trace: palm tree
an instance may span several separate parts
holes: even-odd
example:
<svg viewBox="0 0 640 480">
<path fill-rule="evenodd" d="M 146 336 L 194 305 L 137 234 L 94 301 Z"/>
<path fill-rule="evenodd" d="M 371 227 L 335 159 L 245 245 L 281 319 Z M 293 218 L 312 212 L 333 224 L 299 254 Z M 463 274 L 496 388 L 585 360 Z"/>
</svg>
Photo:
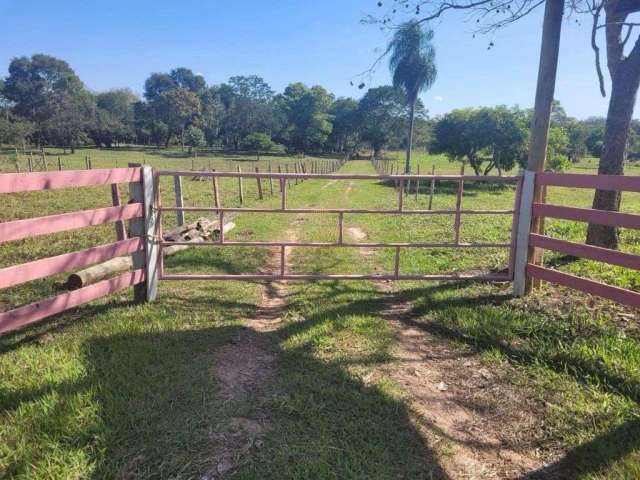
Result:
<svg viewBox="0 0 640 480">
<path fill-rule="evenodd" d="M 386 50 L 391 52 L 389 65 L 393 78 L 393 85 L 403 89 L 410 109 L 409 116 L 409 126 L 405 170 L 407 174 L 411 172 L 411 155 L 414 125 L 415 108 L 419 93 L 430 88 L 435 81 L 437 74 L 435 62 L 435 49 L 432 43 L 434 33 L 431 29 L 424 30 L 418 21 L 410 21 L 401 25 L 395 33 Z"/>
</svg>

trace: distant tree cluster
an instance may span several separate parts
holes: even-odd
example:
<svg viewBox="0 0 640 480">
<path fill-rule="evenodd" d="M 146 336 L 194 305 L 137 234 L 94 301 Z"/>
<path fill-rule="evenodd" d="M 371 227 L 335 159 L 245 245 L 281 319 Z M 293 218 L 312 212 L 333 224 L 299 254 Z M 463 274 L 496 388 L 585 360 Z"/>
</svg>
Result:
<svg viewBox="0 0 640 480">
<path fill-rule="evenodd" d="M 532 113 L 531 109 L 522 109 L 515 107 L 498 106 L 492 107 L 457 109 L 437 119 L 433 127 L 430 151 L 445 154 L 452 160 L 468 164 L 477 175 L 487 174 L 496 168 L 499 172 L 509 170 L 518 165 L 524 168 L 527 162 L 528 136 Z M 579 120 L 568 116 L 559 102 L 555 101 L 553 107 L 548 152 L 547 169 L 555 171 L 562 171 L 587 156 L 600 157 L 603 150 L 606 118 L 595 117 Z M 640 159 L 640 121 L 633 121 L 629 146 L 629 155 L 631 159 Z"/>
<path fill-rule="evenodd" d="M 119 89 L 98 93 L 90 92 L 67 63 L 50 56 L 38 54 L 14 59 L 9 66 L 8 76 L 0 82 L 0 143 L 15 145 L 57 146 L 74 150 L 77 146 L 90 145 L 107 148 L 127 144 L 135 144 L 162 147 L 178 145 L 192 153 L 207 146 L 259 152 L 282 150 L 292 153 L 325 152 L 352 153 L 363 147 L 371 147 L 377 156 L 386 148 L 403 148 L 406 144 L 406 118 L 410 106 L 400 90 L 389 86 L 370 89 L 361 100 L 350 98 L 337 98 L 321 86 L 309 87 L 301 83 L 292 83 L 281 93 L 277 93 L 259 76 L 234 76 L 221 85 L 208 85 L 203 77 L 186 68 L 177 68 L 167 73 L 152 73 L 145 82 L 143 99 L 138 98 L 130 89 Z M 424 147 L 428 141 L 430 125 L 424 107 L 417 102 L 416 145 Z"/>
</svg>

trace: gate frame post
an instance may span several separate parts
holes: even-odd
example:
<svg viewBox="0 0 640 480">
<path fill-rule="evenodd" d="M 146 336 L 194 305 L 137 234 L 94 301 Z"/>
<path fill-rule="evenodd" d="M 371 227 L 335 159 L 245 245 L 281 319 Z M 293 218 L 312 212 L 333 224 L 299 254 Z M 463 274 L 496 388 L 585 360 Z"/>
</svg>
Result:
<svg viewBox="0 0 640 480">
<path fill-rule="evenodd" d="M 143 202 L 144 218 L 130 221 L 131 236 L 139 236 L 143 237 L 145 247 L 143 252 L 133 253 L 133 269 L 145 268 L 145 281 L 134 286 L 134 302 L 150 302 L 156 300 L 159 277 L 159 256 L 160 250 L 157 239 L 159 228 L 157 203 L 158 199 L 157 194 L 158 190 L 156 183 L 159 179 L 150 166 L 141 166 L 137 164 L 129 164 L 130 167 L 137 167 L 141 168 L 142 177 L 141 182 L 129 183 L 130 202 Z"/>
<path fill-rule="evenodd" d="M 522 192 L 520 198 L 520 204 L 515 206 L 518 210 L 518 219 L 516 239 L 516 245 L 514 257 L 514 272 L 513 295 L 516 297 L 521 297 L 525 295 L 526 273 L 526 268 L 528 261 L 529 239 L 532 221 L 532 211 L 535 189 L 536 172 L 528 170 L 523 171 Z"/>
</svg>

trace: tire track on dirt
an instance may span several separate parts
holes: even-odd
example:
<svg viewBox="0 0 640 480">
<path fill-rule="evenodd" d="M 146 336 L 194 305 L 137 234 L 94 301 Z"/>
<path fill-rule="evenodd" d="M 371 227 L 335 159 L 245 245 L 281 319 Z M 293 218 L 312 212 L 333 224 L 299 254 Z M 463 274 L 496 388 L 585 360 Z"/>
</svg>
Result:
<svg viewBox="0 0 640 480">
<path fill-rule="evenodd" d="M 286 311 L 286 298 L 287 286 L 286 281 L 268 281 L 263 288 L 260 304 L 253 314 L 243 320 L 243 326 L 217 354 L 215 359 L 214 374 L 219 386 L 217 397 L 231 410 L 242 410 L 243 403 L 251 402 L 255 407 L 250 409 L 252 416 L 230 416 L 224 426 L 211 434 L 214 445 L 212 455 L 213 469 L 201 477 L 201 480 L 210 480 L 229 477 L 248 459 L 252 449 L 261 448 L 263 435 L 272 427 L 268 410 L 262 406 L 266 401 L 274 375 L 276 356 L 268 334 L 277 329 Z M 270 254 L 267 271 L 280 271 L 280 251 L 274 248 Z M 286 241 L 295 242 L 298 237 L 298 225 L 305 219 L 301 216 L 297 216 L 291 228 L 286 231 Z M 286 248 L 285 253 L 285 268 L 290 269 L 292 248 Z"/>
<path fill-rule="evenodd" d="M 440 453 L 440 462 L 451 479 L 514 479 L 543 466 L 544 462 L 537 453 L 533 442 L 522 439 L 522 431 L 535 431 L 538 419 L 530 411 L 540 410 L 540 406 L 520 389 L 509 382 L 510 373 L 508 368 L 489 372 L 482 364 L 478 356 L 455 345 L 425 330 L 425 325 L 420 323 L 421 313 L 416 313 L 411 302 L 395 292 L 392 282 L 376 281 L 375 285 L 386 297 L 383 309 L 378 313 L 393 327 L 395 341 L 391 352 L 392 360 L 380 369 L 381 374 L 391 379 L 409 395 L 412 408 L 412 420 L 421 433 Z M 369 237 L 361 227 L 349 227 L 346 232 L 354 241 L 364 241 Z M 360 252 L 363 258 L 370 259 L 373 252 L 363 248 Z M 351 189 L 346 189 L 344 197 L 347 203 Z"/>
</svg>

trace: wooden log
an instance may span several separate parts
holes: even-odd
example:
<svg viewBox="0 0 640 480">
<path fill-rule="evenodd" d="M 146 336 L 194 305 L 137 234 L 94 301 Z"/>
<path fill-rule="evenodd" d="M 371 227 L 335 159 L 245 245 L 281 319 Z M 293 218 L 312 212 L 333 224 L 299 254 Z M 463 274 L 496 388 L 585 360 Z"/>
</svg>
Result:
<svg viewBox="0 0 640 480">
<path fill-rule="evenodd" d="M 131 255 L 116 257 L 101 263 L 92 266 L 69 275 L 66 285 L 68 289 L 77 289 L 97 282 L 118 273 L 133 270 L 133 259 Z M 187 226 L 188 230 L 180 232 L 177 228 L 171 231 L 164 238 L 165 241 L 188 241 L 194 243 L 200 243 L 212 237 L 217 237 L 220 233 L 217 220 L 199 219 L 200 220 Z M 171 256 L 181 251 L 188 249 L 189 245 L 173 245 L 163 249 L 163 257 Z M 235 223 L 229 222 L 223 226 L 223 234 L 228 232 L 235 228 Z"/>
<path fill-rule="evenodd" d="M 107 261 L 90 267 L 69 275 L 67 282 L 67 287 L 74 290 L 97 282 L 114 274 L 131 270 L 133 266 L 133 261 L 131 256 L 113 258 Z"/>
</svg>

